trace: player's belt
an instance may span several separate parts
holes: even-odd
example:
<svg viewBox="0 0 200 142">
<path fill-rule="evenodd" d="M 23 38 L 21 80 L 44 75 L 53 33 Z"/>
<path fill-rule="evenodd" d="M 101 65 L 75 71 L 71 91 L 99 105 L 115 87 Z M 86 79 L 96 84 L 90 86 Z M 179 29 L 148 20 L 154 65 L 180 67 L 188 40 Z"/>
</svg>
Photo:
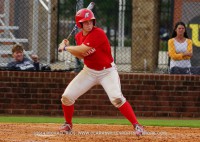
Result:
<svg viewBox="0 0 200 142">
<path fill-rule="evenodd" d="M 103 67 L 103 70 L 107 69 L 112 67 L 112 65 L 110 64 L 107 66 Z"/>
<path fill-rule="evenodd" d="M 103 66 L 99 67 L 94 67 L 96 68 L 88 67 L 88 68 L 98 71 L 100 71 L 111 68 L 111 67 L 115 66 L 115 63 L 113 62 L 107 65 L 102 67 Z"/>
<path fill-rule="evenodd" d="M 111 63 L 103 67 L 98 68 L 94 69 L 100 71 L 103 70 L 110 68 L 115 65 L 114 62 Z"/>
</svg>

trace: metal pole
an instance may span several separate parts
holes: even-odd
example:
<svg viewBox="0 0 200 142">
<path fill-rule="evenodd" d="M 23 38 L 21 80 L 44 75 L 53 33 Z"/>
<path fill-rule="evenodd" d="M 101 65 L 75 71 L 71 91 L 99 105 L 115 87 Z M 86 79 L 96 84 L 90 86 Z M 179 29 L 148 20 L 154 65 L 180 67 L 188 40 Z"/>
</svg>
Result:
<svg viewBox="0 0 200 142">
<path fill-rule="evenodd" d="M 121 42 L 123 48 L 124 46 L 124 37 L 125 23 L 125 10 L 126 4 L 126 0 L 123 0 L 122 9 L 122 33 L 121 37 L 122 35 L 122 39 Z"/>
<path fill-rule="evenodd" d="M 34 0 L 33 3 L 33 22 L 32 37 L 32 50 L 34 54 L 37 54 L 38 44 L 38 10 L 39 4 L 38 0 Z"/>
<path fill-rule="evenodd" d="M 9 17 L 10 15 L 9 14 L 10 4 L 9 0 L 5 0 L 4 3 L 5 10 L 4 8 L 5 15 L 4 20 L 5 26 L 9 26 Z M 5 35 L 6 37 L 9 36 L 9 30 L 7 29 L 5 29 Z"/>
<path fill-rule="evenodd" d="M 80 59 L 76 58 L 75 59 L 76 64 L 75 67 L 76 69 L 73 71 L 78 72 L 81 70 L 81 63 Z M 84 3 L 83 0 L 77 0 L 76 8 L 76 12 L 82 8 L 84 7 Z M 77 31 L 77 29 L 75 32 L 76 35 Z M 75 42 L 75 41 L 74 40 L 74 42 Z"/>
<path fill-rule="evenodd" d="M 118 19 L 119 17 L 118 22 L 118 47 L 121 47 L 122 46 L 121 41 L 122 29 L 121 24 L 121 20 L 122 16 L 121 18 L 122 13 L 121 15 L 122 9 L 122 0 L 119 0 L 119 15 Z"/>
<path fill-rule="evenodd" d="M 49 0 L 48 3 L 48 36 L 47 43 L 48 41 L 47 46 L 47 63 L 50 64 L 50 49 L 51 45 L 50 47 L 51 41 L 51 0 Z"/>
</svg>

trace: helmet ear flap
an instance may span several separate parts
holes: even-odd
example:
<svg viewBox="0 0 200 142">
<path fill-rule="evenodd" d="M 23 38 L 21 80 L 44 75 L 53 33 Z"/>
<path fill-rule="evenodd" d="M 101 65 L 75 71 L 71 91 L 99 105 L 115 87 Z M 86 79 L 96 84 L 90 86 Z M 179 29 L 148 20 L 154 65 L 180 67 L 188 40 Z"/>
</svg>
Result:
<svg viewBox="0 0 200 142">
<path fill-rule="evenodd" d="M 80 22 L 81 28 L 83 28 L 83 24 L 84 23 Z"/>
<path fill-rule="evenodd" d="M 96 22 L 95 18 L 94 20 L 93 18 L 93 24 L 95 27 Z"/>
</svg>

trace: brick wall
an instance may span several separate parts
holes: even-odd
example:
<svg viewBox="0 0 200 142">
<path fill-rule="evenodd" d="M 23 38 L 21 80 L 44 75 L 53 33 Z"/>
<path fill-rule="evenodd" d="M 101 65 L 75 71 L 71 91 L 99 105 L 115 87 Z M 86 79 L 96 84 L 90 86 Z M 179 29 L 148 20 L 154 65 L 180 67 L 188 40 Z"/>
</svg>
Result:
<svg viewBox="0 0 200 142">
<path fill-rule="evenodd" d="M 178 75 L 145 74 L 132 74 L 127 73 L 125 74 L 120 74 L 123 93 L 134 109 L 137 116 L 154 117 L 200 117 L 200 76 Z M 63 92 L 68 83 L 74 78 L 76 74 L 63 72 L 26 72 L 4 71 L 0 71 L 0 114 L 36 115 L 59 116 L 63 116 L 60 99 Z M 110 102 L 105 92 L 100 85 L 94 87 L 76 101 L 75 106 L 75 116 L 121 116 L 118 110 Z"/>
</svg>

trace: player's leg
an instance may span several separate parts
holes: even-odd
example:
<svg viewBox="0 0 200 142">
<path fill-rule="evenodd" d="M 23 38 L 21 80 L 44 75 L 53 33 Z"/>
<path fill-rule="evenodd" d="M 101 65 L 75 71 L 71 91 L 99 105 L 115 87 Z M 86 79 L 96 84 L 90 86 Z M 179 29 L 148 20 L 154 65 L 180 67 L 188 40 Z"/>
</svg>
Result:
<svg viewBox="0 0 200 142">
<path fill-rule="evenodd" d="M 68 125 L 69 123 L 70 130 L 72 126 L 72 119 L 74 111 L 74 106 L 75 100 L 87 91 L 93 86 L 96 84 L 95 79 L 90 76 L 85 70 L 82 70 L 69 84 L 65 90 L 63 94 L 61 99 L 62 105 L 63 110 L 66 123 L 65 125 Z M 61 126 L 61 130 L 65 130 L 68 131 L 67 128 L 68 126 L 67 127 L 63 126 L 62 128 Z"/>
<path fill-rule="evenodd" d="M 127 100 L 124 97 L 121 91 L 121 86 L 119 76 L 117 70 L 112 70 L 112 71 L 108 73 L 105 77 L 101 79 L 100 83 L 103 87 L 108 95 L 109 98 L 112 104 L 119 109 L 122 114 L 130 121 L 135 128 L 138 127 L 139 124 L 136 117 L 134 112 L 131 106 Z"/>
</svg>

